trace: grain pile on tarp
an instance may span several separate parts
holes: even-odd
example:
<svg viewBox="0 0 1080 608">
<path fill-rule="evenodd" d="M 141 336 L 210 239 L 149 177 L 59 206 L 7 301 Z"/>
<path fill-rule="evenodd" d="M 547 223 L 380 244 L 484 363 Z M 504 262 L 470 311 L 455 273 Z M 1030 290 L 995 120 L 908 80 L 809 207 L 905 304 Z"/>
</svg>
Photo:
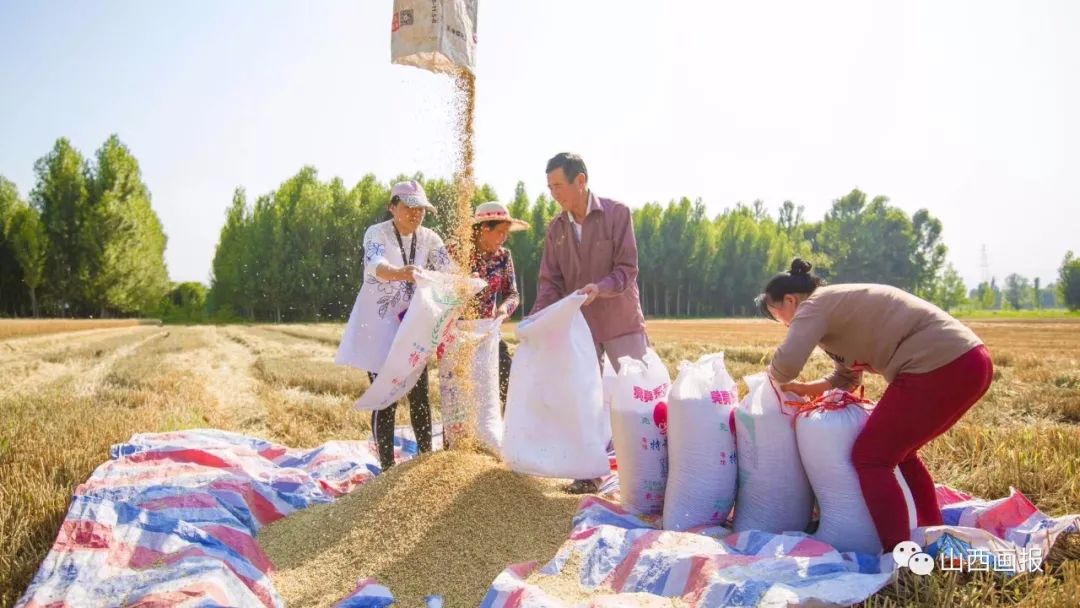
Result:
<svg viewBox="0 0 1080 608">
<path fill-rule="evenodd" d="M 312 450 L 296 450 L 237 434 L 206 430 L 140 435 L 113 448 L 113 457 L 78 488 L 57 540 L 17 607 L 161 605 L 283 606 L 299 594 L 293 605 L 330 605 L 345 596 L 340 606 L 385 606 L 397 594 L 399 606 L 424 606 L 428 596 L 442 596 L 430 605 L 502 608 L 529 606 L 665 606 L 850 604 L 867 599 L 892 576 L 890 557 L 842 552 L 803 534 L 733 533 L 721 526 L 676 533 L 657 529 L 657 518 L 642 519 L 601 498 L 587 498 L 568 526 L 576 501 L 544 482 L 512 474 L 480 451 L 435 452 L 368 482 L 378 470 L 370 443 L 333 441 Z M 1049 518 L 1019 492 L 988 502 L 939 485 L 938 494 L 946 525 L 915 529 L 912 538 L 932 556 L 967 561 L 976 556 L 1013 555 L 1012 571 L 1026 570 L 1047 555 L 1060 534 L 1080 531 L 1080 515 Z M 396 442 L 401 460 L 415 454 L 415 444 L 402 431 Z M 291 513 L 296 513 L 267 531 L 268 552 L 254 538 L 258 529 Z M 1007 572 L 1011 564 L 994 561 L 988 567 Z M 555 558 L 542 568 L 533 560 L 554 554 Z M 282 571 L 271 580 L 271 556 Z M 617 488 L 617 475 L 604 484 Z"/>
<path fill-rule="evenodd" d="M 457 448 L 425 455 L 390 470 L 356 492 L 330 505 L 315 507 L 269 527 L 258 538 L 278 570 L 272 576 L 274 585 L 290 606 L 328 606 L 354 589 L 358 579 L 372 578 L 390 590 L 400 606 L 422 606 L 427 596 L 441 595 L 446 606 L 478 606 L 487 586 L 508 563 L 550 557 L 566 539 L 580 498 L 559 492 L 556 484 L 516 474 L 503 468 L 493 457 L 479 451 Z"/>
</svg>

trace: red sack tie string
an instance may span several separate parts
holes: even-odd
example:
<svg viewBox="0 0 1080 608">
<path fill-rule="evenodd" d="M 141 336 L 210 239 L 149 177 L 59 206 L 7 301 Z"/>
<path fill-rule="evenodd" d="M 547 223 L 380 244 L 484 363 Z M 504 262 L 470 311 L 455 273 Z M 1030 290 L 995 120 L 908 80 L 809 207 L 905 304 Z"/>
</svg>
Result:
<svg viewBox="0 0 1080 608">
<path fill-rule="evenodd" d="M 814 412 L 823 410 L 828 411 L 845 409 L 852 404 L 868 411 L 874 404 L 872 401 L 865 399 L 865 386 L 859 386 L 859 396 L 841 389 L 833 389 L 808 402 L 800 401 L 784 401 L 785 405 L 794 406 L 797 410 L 792 420 L 793 427 L 798 416 L 807 416 Z"/>
</svg>

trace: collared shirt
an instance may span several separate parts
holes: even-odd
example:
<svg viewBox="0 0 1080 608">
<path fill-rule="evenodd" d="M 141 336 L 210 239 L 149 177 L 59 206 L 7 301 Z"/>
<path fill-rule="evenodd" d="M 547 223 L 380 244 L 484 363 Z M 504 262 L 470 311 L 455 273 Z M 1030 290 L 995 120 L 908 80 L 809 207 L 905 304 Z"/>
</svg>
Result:
<svg viewBox="0 0 1080 608">
<path fill-rule="evenodd" d="M 538 296 L 529 314 L 533 314 L 590 283 L 596 284 L 599 290 L 598 298 L 588 306 L 581 308 L 596 343 L 645 331 L 644 317 L 641 310 L 637 285 L 638 255 L 630 208 L 620 202 L 596 196 L 590 192 L 589 210 L 580 226 L 581 236 L 577 237 L 574 222 L 567 214 L 557 214 L 548 227 L 540 267 Z"/>
<path fill-rule="evenodd" d="M 565 213 L 567 218 L 570 221 L 574 231 L 577 242 L 581 242 L 582 226 L 576 222 L 572 213 L 568 211 Z M 587 202 L 585 216 L 587 217 L 589 213 L 599 208 L 597 202 L 594 205 L 595 197 L 590 191 L 588 200 Z"/>
</svg>

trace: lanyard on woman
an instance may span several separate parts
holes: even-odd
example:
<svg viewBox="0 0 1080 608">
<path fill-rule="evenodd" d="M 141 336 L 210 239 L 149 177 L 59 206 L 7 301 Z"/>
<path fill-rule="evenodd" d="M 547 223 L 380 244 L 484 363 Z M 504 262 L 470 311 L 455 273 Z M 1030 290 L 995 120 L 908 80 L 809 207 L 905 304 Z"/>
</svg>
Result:
<svg viewBox="0 0 1080 608">
<path fill-rule="evenodd" d="M 414 232 L 410 247 L 410 255 L 406 257 L 405 249 L 403 243 L 402 237 L 395 223 L 393 226 L 395 235 L 404 265 L 412 265 L 415 259 L 417 235 Z"/>
<path fill-rule="evenodd" d="M 401 235 L 395 223 L 393 225 L 394 233 L 396 238 L 404 265 L 407 266 L 412 265 L 415 260 L 416 252 L 416 244 L 418 237 L 416 232 L 413 233 L 410 247 L 410 254 L 407 258 Z M 408 298 L 411 298 L 415 288 L 414 284 L 410 282 L 405 282 L 405 291 Z"/>
</svg>

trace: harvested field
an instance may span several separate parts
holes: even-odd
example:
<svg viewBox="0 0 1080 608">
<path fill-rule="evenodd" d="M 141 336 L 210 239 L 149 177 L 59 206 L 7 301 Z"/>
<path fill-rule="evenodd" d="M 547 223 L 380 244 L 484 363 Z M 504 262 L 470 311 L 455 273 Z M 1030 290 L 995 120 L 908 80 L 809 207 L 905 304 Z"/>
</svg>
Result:
<svg viewBox="0 0 1080 608">
<path fill-rule="evenodd" d="M 0 607 L 13 605 L 52 543 L 74 487 L 108 457 L 109 446 L 138 432 L 213 427 L 258 435 L 291 446 L 310 447 L 332 439 L 366 438 L 370 419 L 348 408 L 367 382 L 362 373 L 343 370 L 332 363 L 341 325 L 319 325 L 80 328 L 78 332 L 16 337 L 0 342 L 0 372 L 7 378 L 0 393 Z M 385 538 L 352 521 L 309 522 L 352 539 L 347 542 L 309 543 L 298 555 L 278 561 L 282 593 L 299 605 L 327 605 L 351 589 L 359 577 L 375 576 L 405 599 L 436 591 L 448 594 L 447 606 L 474 605 L 497 573 L 510 562 L 549 559 L 566 536 L 577 499 L 555 493 L 546 483 L 514 477 L 480 454 L 440 454 L 398 468 L 338 504 L 302 513 L 283 523 L 281 536 L 296 518 L 344 512 L 368 525 L 377 520 L 400 524 L 399 545 L 383 553 Z M 1080 513 L 1080 319 L 973 321 L 969 324 L 987 341 L 996 362 L 995 384 L 983 400 L 957 426 L 922 451 L 937 479 L 986 498 L 1004 496 L 1015 486 L 1050 514 Z M 1046 572 L 1009 579 L 945 573 L 931 577 L 904 577 L 866 603 L 871 606 L 1011 605 L 1072 606 L 1080 592 L 1080 542 L 1073 538 L 1058 544 Z M 733 377 L 759 372 L 783 333 L 779 326 L 762 321 L 650 321 L 648 330 L 657 350 L 675 375 L 679 361 L 723 349 Z M 529 528 L 506 542 L 459 536 L 471 512 L 483 516 L 483 530 L 500 528 L 503 509 L 516 509 L 509 521 Z M 345 583 L 304 590 L 295 577 L 317 565 Z M 828 358 L 817 354 L 806 373 L 808 378 L 829 368 Z M 866 395 L 877 398 L 885 384 L 870 376 Z M 515 488 L 519 496 L 494 496 L 490 488 Z M 447 584 L 435 588 L 430 572 L 445 573 Z M 399 407 L 398 423 L 407 423 L 407 408 Z M 432 394 L 437 410 L 438 389 L 432 372 Z M 425 476 L 442 480 L 438 485 L 421 483 Z"/>
<path fill-rule="evenodd" d="M 99 320 L 89 319 L 0 319 L 0 340 L 20 337 L 52 334 L 99 329 L 138 326 L 136 325 L 160 325 L 160 321 L 154 320 L 130 319 L 103 319 Z"/>
</svg>

